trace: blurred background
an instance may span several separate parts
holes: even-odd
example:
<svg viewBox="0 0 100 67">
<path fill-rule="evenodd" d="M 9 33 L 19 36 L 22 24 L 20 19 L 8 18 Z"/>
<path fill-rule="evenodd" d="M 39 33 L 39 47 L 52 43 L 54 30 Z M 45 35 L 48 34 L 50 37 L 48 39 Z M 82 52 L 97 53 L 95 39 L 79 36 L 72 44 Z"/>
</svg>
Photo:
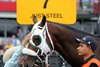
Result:
<svg viewBox="0 0 100 67">
<path fill-rule="evenodd" d="M 0 57 L 1 55 L 0 60 L 1 58 L 0 63 L 0 67 L 3 67 L 2 57 L 4 52 L 5 51 L 9 48 L 20 45 L 20 44 L 24 37 L 29 31 L 30 33 L 30 31 L 32 27 L 32 25 L 21 25 L 17 24 L 16 17 L 16 0 L 0 0 Z M 76 5 L 77 3 L 77 20 L 75 24 L 71 25 L 68 26 L 70 26 L 83 31 L 86 32 L 99 36 L 100 36 L 100 0 L 77 0 Z M 53 54 L 55 56 L 49 57 L 49 59 L 51 58 L 51 60 L 48 60 L 51 62 L 48 62 L 52 65 L 53 61 L 54 63 L 59 60 L 59 62 L 58 64 L 56 62 L 56 65 L 60 64 L 59 63 L 63 63 L 62 62 L 63 59 L 58 59 L 58 53 L 57 55 Z M 54 67 L 61 67 L 60 65 L 58 66 L 53 66 Z M 53 59 L 52 58 L 56 58 L 56 60 L 52 60 Z M 59 58 L 61 58 L 60 55 Z"/>
</svg>

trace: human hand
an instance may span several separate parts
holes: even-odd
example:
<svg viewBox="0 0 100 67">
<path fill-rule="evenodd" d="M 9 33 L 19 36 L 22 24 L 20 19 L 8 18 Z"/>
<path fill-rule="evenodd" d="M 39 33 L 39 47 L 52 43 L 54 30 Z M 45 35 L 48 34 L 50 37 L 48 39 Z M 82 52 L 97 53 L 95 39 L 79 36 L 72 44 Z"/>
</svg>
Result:
<svg viewBox="0 0 100 67">
<path fill-rule="evenodd" d="M 22 46 L 25 46 L 31 38 L 32 34 L 31 32 L 27 34 L 22 42 Z"/>
</svg>

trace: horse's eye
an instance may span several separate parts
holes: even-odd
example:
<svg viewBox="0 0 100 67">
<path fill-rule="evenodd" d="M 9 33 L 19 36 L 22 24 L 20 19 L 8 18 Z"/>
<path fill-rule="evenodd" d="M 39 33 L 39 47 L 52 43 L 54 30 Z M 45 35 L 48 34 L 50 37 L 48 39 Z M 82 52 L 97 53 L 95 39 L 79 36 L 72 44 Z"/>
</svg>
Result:
<svg viewBox="0 0 100 67">
<path fill-rule="evenodd" d="M 34 35 L 32 39 L 32 40 L 35 44 L 36 46 L 40 45 L 41 41 L 41 37 L 38 35 Z"/>
</svg>

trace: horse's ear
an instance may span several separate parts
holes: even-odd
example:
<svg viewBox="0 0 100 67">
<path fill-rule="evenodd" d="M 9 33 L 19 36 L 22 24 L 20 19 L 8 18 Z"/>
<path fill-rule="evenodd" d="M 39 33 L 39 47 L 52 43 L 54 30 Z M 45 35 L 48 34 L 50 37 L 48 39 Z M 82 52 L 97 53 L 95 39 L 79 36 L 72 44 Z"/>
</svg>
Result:
<svg viewBox="0 0 100 67">
<path fill-rule="evenodd" d="M 35 15 L 32 14 L 32 19 L 34 23 L 34 24 L 38 22 L 38 21 Z"/>
<path fill-rule="evenodd" d="M 46 16 L 44 15 L 41 22 L 40 26 L 43 27 L 45 25 L 46 21 Z"/>
</svg>

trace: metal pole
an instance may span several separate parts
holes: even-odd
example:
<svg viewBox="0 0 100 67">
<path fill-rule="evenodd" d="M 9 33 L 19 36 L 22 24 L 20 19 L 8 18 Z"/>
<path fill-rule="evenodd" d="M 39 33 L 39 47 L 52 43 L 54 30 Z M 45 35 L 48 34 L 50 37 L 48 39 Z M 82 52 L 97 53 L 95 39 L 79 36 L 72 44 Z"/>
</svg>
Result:
<svg viewBox="0 0 100 67">
<path fill-rule="evenodd" d="M 82 0 L 80 0 L 80 6 L 83 11 L 83 5 Z"/>
<path fill-rule="evenodd" d="M 8 26 L 4 25 L 4 37 L 7 37 L 7 27 Z"/>
<path fill-rule="evenodd" d="M 99 11 L 100 13 L 99 4 L 100 4 L 99 0 L 98 1 L 98 5 L 97 3 L 98 10 L 97 14 L 98 13 L 97 25 L 97 34 L 99 34 L 100 32 L 100 26 L 99 28 L 100 24 L 100 16 Z"/>
</svg>

